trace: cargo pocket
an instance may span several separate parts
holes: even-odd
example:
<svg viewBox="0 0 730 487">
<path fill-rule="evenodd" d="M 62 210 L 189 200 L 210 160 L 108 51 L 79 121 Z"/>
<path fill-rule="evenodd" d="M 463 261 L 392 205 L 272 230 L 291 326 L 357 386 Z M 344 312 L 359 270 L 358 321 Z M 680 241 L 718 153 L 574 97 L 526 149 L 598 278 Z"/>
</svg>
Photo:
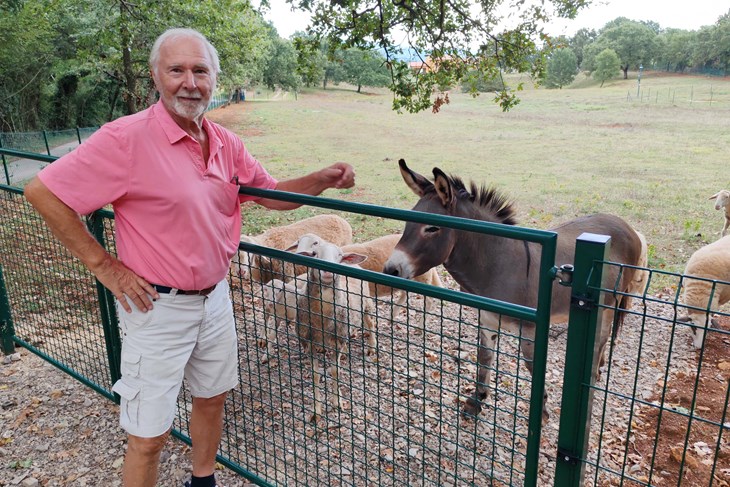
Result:
<svg viewBox="0 0 730 487">
<path fill-rule="evenodd" d="M 134 352 L 123 352 L 121 359 L 121 372 L 123 377 L 130 377 L 135 378 L 139 377 L 140 373 L 141 363 L 141 354 Z"/>
<path fill-rule="evenodd" d="M 113 386 L 112 390 L 122 398 L 120 405 L 120 424 L 124 429 L 128 429 L 134 427 L 138 424 L 139 400 L 139 394 L 140 390 L 139 386 L 134 386 L 124 382 L 124 379 L 119 379 Z"/>
</svg>

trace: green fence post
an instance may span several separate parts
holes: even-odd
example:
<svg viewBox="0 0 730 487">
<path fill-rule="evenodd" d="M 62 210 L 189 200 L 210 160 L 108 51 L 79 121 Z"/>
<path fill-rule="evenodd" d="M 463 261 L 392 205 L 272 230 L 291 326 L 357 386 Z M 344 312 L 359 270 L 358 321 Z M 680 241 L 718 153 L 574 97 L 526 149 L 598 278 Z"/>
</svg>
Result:
<svg viewBox="0 0 730 487">
<path fill-rule="evenodd" d="M 11 315 L 11 309 L 4 279 L 3 270 L 2 266 L 0 264 L 0 337 L 3 354 L 8 355 L 14 353 L 15 349 L 15 345 L 13 340 L 14 336 L 14 328 Z"/>
<path fill-rule="evenodd" d="M 554 485 L 561 487 L 582 487 L 585 468 L 585 459 L 590 429 L 590 423 L 593 395 L 594 372 L 598 367 L 599 325 L 603 311 L 600 304 L 603 270 L 602 262 L 606 260 L 610 246 L 610 236 L 583 233 L 577 240 L 572 284 L 571 303 L 565 359 L 565 365 L 558 442 L 557 460 Z"/>
<path fill-rule="evenodd" d="M 6 159 L 4 153 L 0 155 L 1 160 L 2 158 L 3 167 L 7 186 L 8 185 L 10 185 L 10 177 Z M 0 134 L 0 148 L 3 148 L 2 136 Z"/>
<path fill-rule="evenodd" d="M 114 298 L 111 292 L 96 279 L 96 284 L 103 329 L 109 366 L 110 377 L 113 385 L 121 376 L 120 366 L 121 358 L 121 342 L 116 313 L 114 309 Z M 106 243 L 104 235 L 104 217 L 97 211 L 90 215 L 87 219 L 87 225 L 90 231 L 101 245 L 106 249 Z"/>
<path fill-rule="evenodd" d="M 81 139 L 80 130 L 78 126 L 76 126 L 76 130 L 77 138 L 79 145 L 81 144 Z"/>
<path fill-rule="evenodd" d="M 46 149 L 49 156 L 51 155 L 51 152 L 50 147 L 48 141 L 47 134 L 45 130 L 43 130 L 42 133 Z"/>
</svg>

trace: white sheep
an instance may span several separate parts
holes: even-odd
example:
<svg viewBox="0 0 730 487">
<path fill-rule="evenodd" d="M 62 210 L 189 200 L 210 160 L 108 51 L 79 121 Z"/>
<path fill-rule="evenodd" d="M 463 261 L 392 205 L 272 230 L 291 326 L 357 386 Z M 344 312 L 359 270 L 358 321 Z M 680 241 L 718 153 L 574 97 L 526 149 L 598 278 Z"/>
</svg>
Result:
<svg viewBox="0 0 730 487">
<path fill-rule="evenodd" d="M 679 317 L 677 321 L 692 324 L 693 344 L 696 349 L 702 348 L 704 340 L 705 330 L 712 324 L 716 324 L 710 317 L 722 305 L 730 300 L 730 244 L 730 236 L 726 236 L 695 251 L 688 261 L 684 272 L 682 301 L 687 308 L 687 315 Z"/>
<path fill-rule="evenodd" d="M 724 237 L 727 233 L 727 231 L 730 226 L 730 191 L 726 190 L 721 190 L 708 199 L 715 199 L 715 209 L 717 210 L 724 209 L 725 217 L 724 225 L 721 233 L 721 237 Z"/>
<path fill-rule="evenodd" d="M 285 282 L 279 279 L 273 279 L 266 283 L 261 283 L 262 293 L 264 326 L 258 332 L 259 346 L 266 347 L 266 356 L 261 363 L 266 363 L 273 354 L 277 328 L 281 322 L 287 323 L 296 320 L 297 312 L 297 298 L 305 292 L 306 274 L 302 274 L 293 281 Z"/>
<path fill-rule="evenodd" d="M 314 410 L 310 420 L 314 421 L 322 412 L 319 385 L 321 379 L 319 354 L 334 351 L 334 363 L 328 368 L 335 382 L 335 391 L 333 395 L 333 404 L 344 410 L 345 405 L 341 398 L 338 376 L 340 360 L 346 350 L 350 334 L 350 328 L 366 328 L 370 333 L 366 354 L 373 354 L 377 347 L 374 316 L 374 304 L 368 294 L 368 288 L 362 280 L 350 278 L 312 267 L 308 269 L 306 285 L 297 300 L 296 332 L 303 350 L 309 355 L 313 370 Z M 353 253 L 343 253 L 338 246 L 323 242 L 312 250 L 300 253 L 330 262 L 355 265 L 364 261 L 367 257 Z"/>
<path fill-rule="evenodd" d="M 273 227 L 256 236 L 241 235 L 241 241 L 282 250 L 305 233 L 314 232 L 326 236 L 327 240 L 339 245 L 346 245 L 352 243 L 352 229 L 349 223 L 343 218 L 333 214 L 316 215 L 287 225 Z M 274 278 L 287 280 L 306 271 L 305 267 L 295 267 L 290 264 L 282 265 L 283 261 L 255 254 L 250 256 L 248 252 L 239 251 L 233 262 L 239 269 L 239 275 L 245 279 L 251 278 L 255 282 L 267 282 Z"/>
<path fill-rule="evenodd" d="M 368 257 L 361 265 L 362 268 L 376 272 L 382 272 L 385 263 L 392 253 L 401 236 L 400 234 L 392 234 L 362 243 L 358 243 L 342 246 L 342 252 L 353 252 Z M 408 297 L 408 293 L 385 285 L 369 282 L 371 296 L 380 298 L 398 295 L 398 299 L 394 302 L 394 306 L 402 306 Z M 287 250 L 297 252 L 310 250 L 321 242 L 327 241 L 327 239 L 313 233 L 308 233 L 299 237 Z M 444 287 L 436 269 L 432 268 L 425 273 L 413 278 L 413 280 L 438 287 Z M 433 312 L 435 307 L 433 298 L 424 296 L 425 311 L 419 318 L 422 325 L 427 314 Z"/>
</svg>

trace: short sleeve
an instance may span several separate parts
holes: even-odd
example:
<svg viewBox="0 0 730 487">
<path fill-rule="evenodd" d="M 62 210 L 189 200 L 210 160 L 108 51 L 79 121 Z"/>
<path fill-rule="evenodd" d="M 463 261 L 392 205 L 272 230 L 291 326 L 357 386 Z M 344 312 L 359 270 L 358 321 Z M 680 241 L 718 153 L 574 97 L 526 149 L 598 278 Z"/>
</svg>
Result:
<svg viewBox="0 0 730 487">
<path fill-rule="evenodd" d="M 43 169 L 38 175 L 39 179 L 62 201 L 79 214 L 88 214 L 113 202 L 126 193 L 129 182 L 129 157 L 127 140 L 119 130 L 112 125 L 106 124 L 73 151 L 63 156 Z"/>
<path fill-rule="evenodd" d="M 237 170 L 238 174 L 238 182 L 240 185 L 263 189 L 274 189 L 279 182 L 270 175 L 257 159 L 252 156 L 244 145 L 240 151 Z M 260 199 L 259 197 L 244 195 L 239 195 L 239 202 L 254 201 Z"/>
</svg>

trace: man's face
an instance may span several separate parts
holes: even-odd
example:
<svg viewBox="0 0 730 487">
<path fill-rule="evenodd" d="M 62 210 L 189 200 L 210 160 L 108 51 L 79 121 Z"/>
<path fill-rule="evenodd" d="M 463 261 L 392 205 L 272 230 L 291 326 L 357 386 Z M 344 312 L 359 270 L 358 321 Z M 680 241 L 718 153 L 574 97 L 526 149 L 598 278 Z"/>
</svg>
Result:
<svg viewBox="0 0 730 487">
<path fill-rule="evenodd" d="M 202 117 L 209 103 L 216 84 L 216 76 L 211 58 L 203 42 L 198 39 L 190 37 L 179 37 L 167 40 L 160 48 L 159 59 L 152 73 L 156 87 L 159 92 L 164 105 L 174 118 L 178 117 L 187 121 L 195 121 Z"/>
</svg>

